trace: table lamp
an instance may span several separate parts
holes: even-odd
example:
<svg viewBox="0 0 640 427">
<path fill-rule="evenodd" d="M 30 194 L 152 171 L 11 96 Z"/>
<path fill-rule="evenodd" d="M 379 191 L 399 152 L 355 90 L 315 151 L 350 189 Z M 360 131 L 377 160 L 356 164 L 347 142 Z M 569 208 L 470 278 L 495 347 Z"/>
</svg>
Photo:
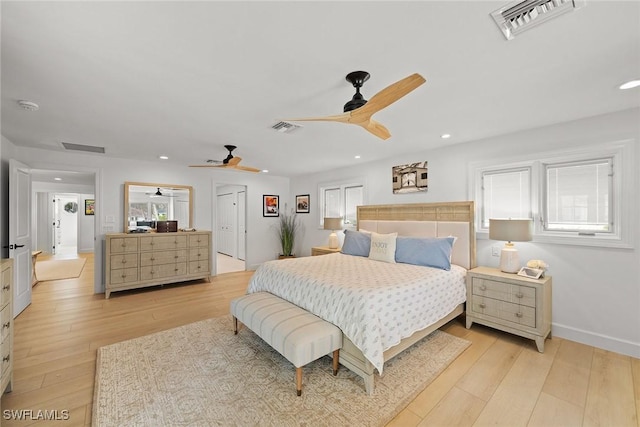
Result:
<svg viewBox="0 0 640 427">
<path fill-rule="evenodd" d="M 329 237 L 329 248 L 334 249 L 338 249 L 338 238 L 335 231 L 341 228 L 342 218 L 338 217 L 324 217 L 324 230 L 331 230 L 332 232 Z"/>
<path fill-rule="evenodd" d="M 520 269 L 520 263 L 517 249 L 516 249 L 512 241 L 528 241 L 532 240 L 533 228 L 533 219 L 490 219 L 489 232 L 489 238 L 493 240 L 498 240 L 507 241 L 504 247 L 501 251 L 500 262 L 500 267 L 501 271 L 509 273 L 517 273 Z"/>
</svg>

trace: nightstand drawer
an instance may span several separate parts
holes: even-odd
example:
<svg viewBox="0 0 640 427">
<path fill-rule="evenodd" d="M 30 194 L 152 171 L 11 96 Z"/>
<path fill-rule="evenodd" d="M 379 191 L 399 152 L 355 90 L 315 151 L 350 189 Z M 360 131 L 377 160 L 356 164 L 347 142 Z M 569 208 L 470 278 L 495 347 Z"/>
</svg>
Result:
<svg viewBox="0 0 640 427">
<path fill-rule="evenodd" d="M 525 306 L 488 298 L 478 296 L 474 296 L 472 301 L 471 308 L 472 312 L 486 316 L 494 317 L 498 319 L 533 328 L 536 328 L 536 317 L 535 308 Z"/>
<path fill-rule="evenodd" d="M 472 289 L 473 295 L 481 296 L 535 308 L 536 304 L 536 289 L 532 287 L 520 285 L 516 285 L 482 278 L 474 277 L 472 280 Z"/>
</svg>

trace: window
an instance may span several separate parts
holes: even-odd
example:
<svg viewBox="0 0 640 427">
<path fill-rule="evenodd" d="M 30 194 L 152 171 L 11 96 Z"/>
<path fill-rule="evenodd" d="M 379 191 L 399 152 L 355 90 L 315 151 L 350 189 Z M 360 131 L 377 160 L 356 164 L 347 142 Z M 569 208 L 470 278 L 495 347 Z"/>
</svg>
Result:
<svg viewBox="0 0 640 427">
<path fill-rule="evenodd" d="M 613 205 L 611 201 L 613 182 L 613 159 L 609 158 L 583 162 L 578 162 L 544 165 L 545 171 L 545 206 L 543 221 L 545 230 L 562 231 L 593 232 L 611 232 L 613 226 L 610 222 Z"/>
<path fill-rule="evenodd" d="M 633 141 L 624 141 L 583 148 L 572 153 L 539 153 L 533 158 L 505 164 L 491 163 L 470 165 L 472 198 L 476 203 L 476 230 L 480 238 L 488 237 L 489 218 L 534 218 L 534 241 L 553 243 L 631 248 L 634 226 L 632 209 L 636 195 L 633 189 Z"/>
<path fill-rule="evenodd" d="M 347 227 L 357 227 L 357 206 L 364 204 L 364 185 L 361 180 L 340 183 L 324 184 L 319 186 L 320 214 L 320 226 L 323 226 L 325 217 L 339 217 L 343 219 L 343 224 Z"/>
</svg>

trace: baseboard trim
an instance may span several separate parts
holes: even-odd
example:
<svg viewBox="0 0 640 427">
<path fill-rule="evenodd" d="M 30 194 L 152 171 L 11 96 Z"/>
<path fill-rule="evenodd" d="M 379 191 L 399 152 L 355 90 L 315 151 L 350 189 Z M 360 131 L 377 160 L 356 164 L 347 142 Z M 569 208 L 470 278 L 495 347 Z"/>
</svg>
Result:
<svg viewBox="0 0 640 427">
<path fill-rule="evenodd" d="M 640 343 L 633 342 L 591 332 L 555 323 L 552 323 L 552 335 L 558 337 L 585 344 L 602 349 L 637 358 L 640 358 Z"/>
</svg>

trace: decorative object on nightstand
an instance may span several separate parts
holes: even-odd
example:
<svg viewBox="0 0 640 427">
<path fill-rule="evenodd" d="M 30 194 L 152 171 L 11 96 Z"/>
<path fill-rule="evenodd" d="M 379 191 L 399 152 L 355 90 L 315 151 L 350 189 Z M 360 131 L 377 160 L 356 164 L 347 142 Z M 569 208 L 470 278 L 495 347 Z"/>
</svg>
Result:
<svg viewBox="0 0 640 427">
<path fill-rule="evenodd" d="M 338 217 L 324 217 L 324 229 L 332 231 L 329 237 L 329 248 L 333 249 L 337 249 L 339 245 L 337 236 L 335 231 L 341 228 L 342 218 Z"/>
<path fill-rule="evenodd" d="M 319 246 L 315 247 L 312 247 L 311 251 L 311 255 L 313 256 L 324 255 L 334 253 L 338 253 L 342 250 L 339 248 L 331 248 L 328 246 Z"/>
<path fill-rule="evenodd" d="M 544 342 L 547 337 L 551 338 L 551 330 L 552 280 L 549 276 L 538 279 L 533 279 L 503 272 L 496 268 L 484 267 L 478 267 L 467 271 L 466 329 L 470 328 L 474 322 L 507 332 L 535 340 L 539 352 L 544 352 Z"/>
<path fill-rule="evenodd" d="M 507 273 L 517 273 L 521 268 L 517 250 L 512 242 L 515 241 L 532 241 L 533 223 L 532 219 L 490 219 L 489 234 L 489 239 L 507 241 L 501 252 L 500 263 L 500 270 Z"/>
</svg>

